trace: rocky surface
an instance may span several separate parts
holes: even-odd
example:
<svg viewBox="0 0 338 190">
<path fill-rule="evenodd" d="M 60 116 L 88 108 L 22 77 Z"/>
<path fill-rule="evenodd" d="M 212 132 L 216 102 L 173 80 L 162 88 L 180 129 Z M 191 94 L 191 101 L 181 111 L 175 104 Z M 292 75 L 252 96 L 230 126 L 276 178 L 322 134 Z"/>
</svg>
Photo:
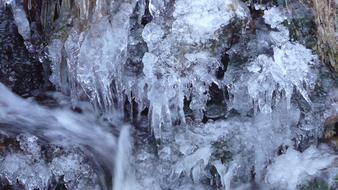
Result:
<svg viewBox="0 0 338 190">
<path fill-rule="evenodd" d="M 10 7 L 6 6 L 0 5 L 0 24 L 1 22 L 0 31 L 0 72 L 0 81 L 5 84 L 9 87 L 15 92 L 23 96 L 30 96 L 38 94 L 40 90 L 44 87 L 44 73 L 42 63 L 38 61 L 37 57 L 26 49 L 24 38 L 18 33 L 18 28 L 15 24 L 13 14 Z"/>
</svg>

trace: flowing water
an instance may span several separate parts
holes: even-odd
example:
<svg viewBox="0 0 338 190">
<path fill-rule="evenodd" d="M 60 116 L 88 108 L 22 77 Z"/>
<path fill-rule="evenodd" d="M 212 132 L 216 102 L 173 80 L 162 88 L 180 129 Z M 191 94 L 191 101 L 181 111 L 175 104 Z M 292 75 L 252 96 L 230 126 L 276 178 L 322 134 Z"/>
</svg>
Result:
<svg viewBox="0 0 338 190">
<path fill-rule="evenodd" d="M 94 189 L 135 190 L 152 189 L 157 190 L 260 189 L 305 189 L 310 188 L 334 189 L 338 187 L 338 161 L 336 149 L 328 145 L 323 136 L 329 120 L 338 116 L 338 78 L 326 68 L 314 51 L 305 43 L 289 38 L 294 34 L 287 23 L 298 19 L 302 16 L 310 17 L 305 5 L 295 3 L 288 5 L 298 7 L 291 10 L 277 4 L 251 4 L 236 0 L 193 1 L 185 0 L 135 0 L 115 1 L 103 0 L 47 1 L 39 7 L 37 1 L 0 1 L 3 18 L 0 35 L 10 38 L 6 29 L 14 23 L 17 28 L 12 30 L 22 37 L 15 39 L 29 50 L 22 56 L 31 55 L 43 65 L 42 73 L 52 84 L 53 90 L 33 87 L 22 94 L 27 99 L 15 95 L 7 86 L 20 95 L 16 85 L 21 74 L 11 75 L 0 86 L 0 189 Z M 47 37 L 43 45 L 37 45 L 37 35 L 42 30 Z M 38 7 L 41 14 L 38 20 L 30 14 Z M 1 49 L 1 61 L 8 54 Z M 12 65 L 10 60 L 2 64 Z"/>
</svg>

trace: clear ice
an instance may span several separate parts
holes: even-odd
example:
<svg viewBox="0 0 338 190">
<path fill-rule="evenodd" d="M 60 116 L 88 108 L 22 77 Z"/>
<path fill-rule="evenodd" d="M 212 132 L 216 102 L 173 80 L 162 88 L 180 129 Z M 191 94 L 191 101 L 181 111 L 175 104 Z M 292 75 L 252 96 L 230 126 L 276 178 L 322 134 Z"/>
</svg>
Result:
<svg viewBox="0 0 338 190">
<path fill-rule="evenodd" d="M 62 177 L 68 188 L 79 189 L 101 189 L 94 184 L 102 179 L 80 154 L 72 153 L 56 157 L 50 162 L 41 161 L 41 147 L 37 143 L 39 136 L 45 137 L 60 146 L 71 147 L 79 145 L 89 152 L 93 150 L 100 156 L 112 174 L 111 185 L 114 190 L 151 189 L 225 189 L 278 188 L 292 190 L 320 175 L 336 161 L 337 157 L 329 147 L 315 146 L 323 131 L 322 127 L 326 118 L 337 111 L 338 94 L 335 85 L 329 90 L 330 100 L 316 96 L 321 78 L 319 71 L 321 67 L 319 58 L 313 51 L 297 41 L 290 41 L 290 32 L 284 23 L 288 20 L 287 11 L 279 6 L 268 7 L 256 4 L 255 9 L 263 14 L 261 20 L 254 20 L 246 3 L 238 0 L 192 0 L 148 0 L 104 1 L 76 0 L 75 5 L 79 10 L 79 16 L 74 18 L 65 39 L 52 39 L 47 43 L 52 72 L 50 80 L 58 90 L 70 96 L 73 108 L 85 100 L 92 104 L 97 115 L 89 114 L 79 115 L 63 109 L 50 110 L 14 96 L 0 84 L 0 119 L 10 124 L 18 119 L 29 125 L 28 131 L 34 132 L 34 126 L 38 126 L 38 136 L 17 136 L 22 152 L 6 155 L 0 159 L 0 177 L 5 177 L 11 184 L 18 180 L 28 189 L 45 188 L 53 175 Z M 29 38 L 27 20 L 20 6 L 15 8 L 15 20 L 23 39 Z M 118 140 L 96 120 L 110 121 L 121 130 Z M 225 65 L 223 59 L 224 53 L 234 60 L 237 54 L 248 59 L 234 64 Z M 249 38 L 243 49 L 241 39 L 236 44 L 232 32 Z M 127 126 L 120 116 L 124 113 L 130 117 L 126 120 L 132 124 L 137 123 L 136 129 Z M 253 36 L 248 29 L 254 21 L 258 28 Z M 225 71 L 224 76 L 218 77 L 216 71 L 219 67 Z M 329 170 L 330 175 L 338 174 L 338 170 Z M 145 23 L 141 20 L 145 17 L 152 17 Z M 51 118 L 52 125 L 43 118 Z M 145 125 L 152 132 L 146 133 Z"/>
</svg>

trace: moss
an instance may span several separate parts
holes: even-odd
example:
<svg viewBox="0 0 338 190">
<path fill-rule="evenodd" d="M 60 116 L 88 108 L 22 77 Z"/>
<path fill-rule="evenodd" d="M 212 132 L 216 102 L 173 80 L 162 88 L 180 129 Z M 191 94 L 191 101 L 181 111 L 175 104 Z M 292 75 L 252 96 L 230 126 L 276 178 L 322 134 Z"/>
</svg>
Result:
<svg viewBox="0 0 338 190">
<path fill-rule="evenodd" d="M 318 179 L 314 178 L 316 179 L 312 180 L 305 184 L 300 186 L 298 189 L 301 190 L 329 190 L 329 186 L 328 185 L 325 181 L 321 179 Z"/>
<path fill-rule="evenodd" d="M 301 18 L 288 20 L 283 22 L 283 25 L 287 27 L 289 31 L 289 37 L 291 41 L 298 41 L 300 42 L 308 48 L 314 49 L 316 46 L 317 42 L 315 24 L 313 18 L 305 17 Z"/>
</svg>

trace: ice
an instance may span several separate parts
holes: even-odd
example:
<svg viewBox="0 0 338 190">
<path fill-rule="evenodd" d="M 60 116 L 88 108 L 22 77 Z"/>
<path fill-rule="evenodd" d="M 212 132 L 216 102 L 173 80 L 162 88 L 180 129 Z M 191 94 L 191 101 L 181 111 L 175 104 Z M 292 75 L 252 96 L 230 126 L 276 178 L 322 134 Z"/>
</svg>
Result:
<svg viewBox="0 0 338 190">
<path fill-rule="evenodd" d="M 19 141 L 20 146 L 21 150 L 22 150 L 26 153 L 27 153 L 31 154 L 33 159 L 40 159 L 41 155 L 41 148 L 38 144 L 37 139 L 38 141 L 38 138 L 34 136 L 22 135 L 17 137 L 17 141 Z"/>
<path fill-rule="evenodd" d="M 291 103 L 291 98 L 294 93 L 295 88 L 307 102 L 310 103 L 309 93 L 313 90 L 317 77 L 314 75 L 316 66 L 318 66 L 319 61 L 317 56 L 313 54 L 311 50 L 296 42 L 295 43 L 289 42 L 289 34 L 287 29 L 283 26 L 279 24 L 277 28 L 279 30 L 269 32 L 265 39 L 266 43 L 272 43 L 272 47 L 273 55 L 263 54 L 258 55 L 253 61 L 245 65 L 246 72 L 242 73 L 238 80 L 234 82 L 234 78 L 233 74 L 229 74 L 224 80 L 229 82 L 230 91 L 235 95 L 232 104 L 235 109 L 241 112 L 246 112 L 253 108 L 255 112 L 259 111 L 270 112 L 274 103 L 280 99 L 286 99 L 289 108 Z M 276 19 L 280 17 L 284 17 L 276 13 L 276 18 L 271 14 L 277 11 L 274 7 L 267 11 L 266 21 L 270 24 L 275 24 L 280 23 L 283 19 Z M 243 98 L 250 101 L 253 103 L 247 102 L 248 103 L 243 102 Z M 234 70 L 230 69 L 230 73 L 232 72 L 236 73 L 236 67 Z"/>
<path fill-rule="evenodd" d="M 152 123 L 155 133 L 156 138 L 160 137 L 161 125 L 166 126 L 178 120 L 184 124 L 185 118 L 183 111 L 183 103 L 184 97 L 191 98 L 191 102 L 190 107 L 193 111 L 196 120 L 201 120 L 203 116 L 203 111 L 208 100 L 209 85 L 217 80 L 213 72 L 213 68 L 217 68 L 220 64 L 216 57 L 212 54 L 210 49 L 202 47 L 207 45 L 209 40 L 215 39 L 217 35 L 216 31 L 221 29 L 221 27 L 229 23 L 232 18 L 236 17 L 242 19 L 246 18 L 246 9 L 237 1 L 217 1 L 213 3 L 206 1 L 197 1 L 191 2 L 180 0 L 175 3 L 173 15 L 173 23 L 168 32 L 164 30 L 169 26 L 160 23 L 155 17 L 154 21 L 146 25 L 143 31 L 142 36 L 150 50 L 145 54 L 143 59 L 145 67 L 143 71 L 146 76 L 156 76 L 158 80 L 150 79 L 146 77 L 144 83 L 148 86 L 147 99 L 149 100 Z M 198 20 L 206 22 L 195 22 L 195 20 Z M 153 65 L 153 69 L 147 69 Z M 161 17 L 161 13 L 156 16 Z"/>
<path fill-rule="evenodd" d="M 7 180 L 10 185 L 16 185 L 17 183 L 24 186 L 26 190 L 41 189 L 45 189 L 51 185 L 52 180 L 59 180 L 62 176 L 64 181 L 67 188 L 76 189 L 101 189 L 99 186 L 97 176 L 93 172 L 92 166 L 87 164 L 82 156 L 75 153 L 55 158 L 49 163 L 45 161 L 41 158 L 33 158 L 28 154 L 15 153 L 11 153 L 4 156 L 0 161 L 0 166 L 1 172 L 0 177 Z"/>
<path fill-rule="evenodd" d="M 47 188 L 51 174 L 47 167 L 45 163 L 40 161 L 35 161 L 31 159 L 27 158 L 27 156 L 20 154 L 10 154 L 0 159 L 0 166 L 1 172 L 0 176 L 8 180 L 10 184 L 14 184 L 18 183 L 24 186 L 27 190 L 42 189 Z"/>
<path fill-rule="evenodd" d="M 160 127 L 168 126 L 178 121 L 184 124 L 185 120 L 183 109 L 184 97 L 192 97 L 190 107 L 194 112 L 197 119 L 202 120 L 205 105 L 209 98 L 207 93 L 210 84 L 216 81 L 213 69 L 219 66 L 218 58 L 211 53 L 212 49 L 203 47 L 208 46 L 210 40 L 216 40 L 217 33 L 235 17 L 242 20 L 248 17 L 246 7 L 238 1 L 233 0 L 221 1 L 215 1 L 216 5 L 207 1 L 191 2 L 179 0 L 175 4 L 152 0 L 148 4 L 151 14 L 155 17 L 153 22 L 147 23 L 142 32 L 142 37 L 149 49 L 143 56 L 143 71 L 144 77 L 130 75 L 126 76 L 126 71 L 125 67 L 128 54 L 128 42 L 134 44 L 134 40 L 128 41 L 130 30 L 129 21 L 136 2 L 132 1 L 119 4 L 113 3 L 118 8 L 116 12 L 106 10 L 101 1 L 96 1 L 95 8 L 96 13 L 92 15 L 93 19 L 89 21 L 89 5 L 87 1 L 78 5 L 80 9 L 80 18 L 87 26 L 85 31 L 81 31 L 80 26 L 75 25 L 71 30 L 65 45 L 70 88 L 72 98 L 74 103 L 82 97 L 87 97 L 92 102 L 99 112 L 110 112 L 115 108 L 122 109 L 125 100 L 135 100 L 141 110 L 148 106 L 150 111 L 149 115 L 156 137 L 160 137 Z M 162 22 L 166 19 L 167 10 L 173 10 L 173 19 L 167 23 Z M 61 76 L 58 72 L 63 72 L 55 69 L 52 76 L 52 82 Z M 59 60 L 57 51 L 49 56 L 54 60 Z M 205 19 L 205 22 L 192 22 L 197 19 Z M 53 40 L 50 47 L 57 47 Z M 199 42 L 198 48 L 192 48 Z M 184 51 L 191 48 L 196 50 L 191 51 Z M 199 98 L 200 94 L 206 94 Z"/>
<path fill-rule="evenodd" d="M 336 156 L 328 153 L 324 150 L 319 149 L 313 146 L 311 146 L 302 153 L 299 152 L 291 148 L 288 149 L 286 153 L 278 157 L 274 160 L 273 164 L 268 167 L 267 175 L 265 179 L 268 183 L 278 188 L 285 188 L 291 190 L 296 189 L 297 186 L 316 176 L 320 172 L 326 168 L 332 163 Z"/>
<path fill-rule="evenodd" d="M 264 15 L 263 18 L 264 18 L 266 23 L 268 24 L 273 28 L 278 28 L 278 26 L 280 26 L 282 22 L 286 20 L 287 18 L 278 7 L 273 7 L 269 9 L 264 11 Z"/>
<path fill-rule="evenodd" d="M 156 42 L 161 41 L 162 38 L 164 34 L 164 31 L 160 28 L 162 27 L 154 23 L 148 23 L 143 30 L 142 35 L 143 38 L 145 42 L 147 42 L 148 47 L 150 50 L 154 50 L 156 49 L 156 45 L 159 45 L 153 42 Z"/>
<path fill-rule="evenodd" d="M 286 18 L 281 7 L 255 6 L 257 11 L 251 10 L 251 15 L 246 4 L 237 0 L 193 1 L 185 0 L 167 1 L 155 0 L 129 1 L 79 0 L 74 3 L 78 14 L 72 16 L 72 21 L 65 41 L 52 39 L 48 46 L 53 73 L 50 79 L 57 88 L 67 94 L 69 89 L 74 109 L 82 100 L 91 102 L 97 113 L 84 111 L 79 115 L 63 108 L 51 110 L 14 96 L 0 84 L 0 120 L 19 127 L 0 129 L 16 133 L 34 133 L 36 137 L 18 137 L 22 152 L 13 155 L 28 163 L 24 167 L 35 175 L 35 163 L 47 168 L 48 175 L 62 176 L 66 186 L 73 189 L 99 189 L 95 181 L 111 184 L 114 190 L 147 189 L 234 189 L 243 187 L 261 189 L 283 186 L 288 189 L 294 189 L 330 165 L 335 157 L 328 153 L 329 149 L 323 150 L 307 146 L 318 143 L 316 138 L 321 136 L 325 116 L 336 111 L 336 104 L 331 105 L 330 110 L 325 112 L 324 103 L 317 100 L 319 63 L 318 57 L 309 49 L 297 42 L 289 42 L 289 30 L 283 24 Z M 41 149 L 38 138 L 47 139 L 57 145 L 67 147 L 79 146 L 97 168 L 92 168 L 81 155 L 67 152 L 61 153 L 47 162 L 30 163 L 32 158 L 41 159 Z M 44 188 L 44 180 L 36 180 L 25 184 Z M 110 128 L 122 129 L 117 143 Z M 6 174 L 12 183 L 18 177 L 7 168 Z M 106 182 L 103 175 L 94 175 L 103 168 L 111 179 Z M 224 68 L 224 77 L 216 77 L 217 68 Z M 135 129 L 124 127 L 126 121 L 135 124 Z M 4 156 L 6 163 L 19 159 Z M 236 53 L 244 60 L 236 62 Z M 8 163 L 15 171 L 19 169 Z M 216 99 L 215 91 L 220 94 Z M 119 118 L 125 112 L 124 119 Z M 264 9 L 264 16 L 259 15 Z M 316 129 L 312 134 L 309 129 Z M 307 149 L 302 153 L 297 151 Z"/>
<path fill-rule="evenodd" d="M 30 31 L 31 31 L 29 22 L 26 16 L 26 14 L 23 8 L 19 3 L 11 2 L 10 1 L 12 9 L 16 25 L 18 27 L 18 31 L 25 41 L 29 40 L 30 38 Z"/>
<path fill-rule="evenodd" d="M 211 3 L 207 0 L 195 1 L 180 0 L 176 1 L 175 8 L 173 15 L 175 19 L 172 27 L 172 31 L 177 37 L 181 43 L 186 43 L 190 44 L 195 43 L 204 43 L 208 40 L 214 38 L 214 33 L 224 25 L 228 24 L 231 19 L 237 16 L 237 19 L 243 19 L 247 16 L 245 10 L 239 1 L 235 0 L 216 0 Z"/>
<path fill-rule="evenodd" d="M 192 177 L 196 183 L 198 180 L 198 176 L 200 176 L 200 172 L 196 171 L 197 169 L 201 167 L 204 168 L 207 164 L 210 158 L 211 154 L 211 147 L 207 147 L 209 146 L 200 148 L 193 153 L 187 156 L 181 161 L 176 164 L 175 169 L 176 167 L 175 172 L 179 175 L 183 172 L 190 173 L 191 170 L 193 170 Z"/>
<path fill-rule="evenodd" d="M 160 12 L 159 10 L 163 8 L 161 7 L 164 7 L 164 2 L 161 0 L 149 0 L 149 8 L 151 15 L 155 16 L 159 16 Z"/>
<path fill-rule="evenodd" d="M 120 94 L 123 89 L 120 83 L 122 81 L 121 77 L 122 65 L 126 60 L 126 53 L 129 30 L 129 18 L 133 9 L 133 3 L 122 3 L 119 8 L 119 10 L 110 21 L 109 15 L 98 13 L 95 22 L 91 24 L 88 31 L 81 32 L 75 27 L 69 36 L 67 40 L 66 50 L 69 58 L 67 63 L 69 68 L 70 75 L 75 76 L 72 80 L 74 85 L 72 93 L 75 98 L 81 96 L 82 89 L 84 92 L 95 106 L 102 111 L 107 111 L 111 110 L 113 105 L 111 91 L 113 79 L 117 80 L 115 86 Z M 87 13 L 83 13 L 85 18 Z M 79 86 L 74 88 L 74 86 Z"/>
<path fill-rule="evenodd" d="M 63 86 L 62 82 L 62 78 L 61 76 L 63 72 L 62 71 L 61 67 L 62 55 L 63 45 L 61 40 L 55 39 L 49 43 L 48 48 L 49 53 L 49 57 L 52 63 L 51 64 L 52 75 L 50 77 L 50 81 L 56 86 L 61 88 Z"/>
<path fill-rule="evenodd" d="M 94 172 L 92 167 L 86 163 L 83 157 L 79 155 L 75 154 L 71 154 L 63 156 L 54 158 L 51 162 L 49 168 L 50 166 L 51 173 L 56 176 L 63 176 L 63 178 L 66 188 L 72 189 L 76 189 L 81 190 L 79 189 L 97 190 L 101 189 L 99 185 L 98 183 L 97 185 L 98 178 Z"/>
<path fill-rule="evenodd" d="M 235 161 L 230 163 L 228 168 L 227 168 L 221 163 L 222 162 L 218 160 L 213 163 L 213 164 L 217 170 L 218 173 L 221 177 L 221 183 L 224 188 L 224 190 L 230 190 L 231 188 L 231 177 L 232 179 L 234 172 L 235 174 L 235 169 L 238 167 Z"/>
</svg>

